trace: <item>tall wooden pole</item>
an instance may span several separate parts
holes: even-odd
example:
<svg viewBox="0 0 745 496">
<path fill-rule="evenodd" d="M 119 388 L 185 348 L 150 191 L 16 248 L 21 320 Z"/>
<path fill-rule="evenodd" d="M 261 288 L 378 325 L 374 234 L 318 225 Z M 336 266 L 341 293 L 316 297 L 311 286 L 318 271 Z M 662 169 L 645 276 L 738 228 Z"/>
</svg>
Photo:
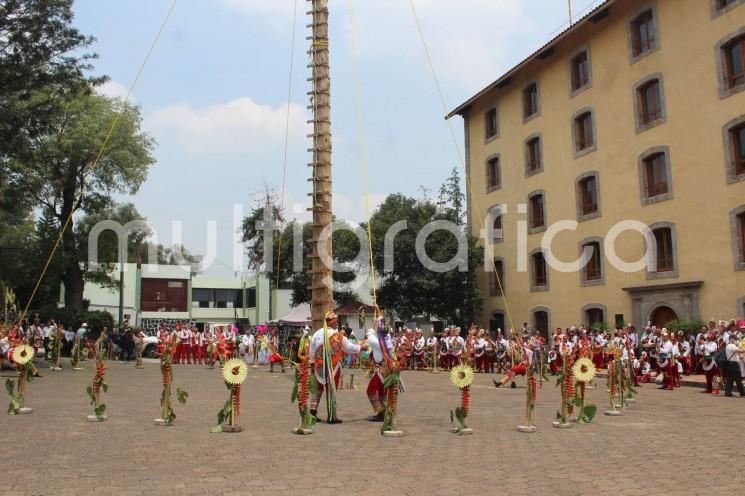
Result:
<svg viewBox="0 0 745 496">
<path fill-rule="evenodd" d="M 331 284 L 332 270 L 330 266 L 332 250 L 331 235 L 323 248 L 318 243 L 320 235 L 332 223 L 332 189 L 331 156 L 332 152 L 329 53 L 328 20 L 328 0 L 308 0 L 312 7 L 308 14 L 312 16 L 312 35 L 308 38 L 311 42 L 309 67 L 312 71 L 309 109 L 313 110 L 313 132 L 311 136 L 313 140 L 313 160 L 311 164 L 313 174 L 311 180 L 314 189 L 311 194 L 313 218 L 311 290 L 311 314 L 313 330 L 321 328 L 324 323 L 325 314 L 332 309 L 333 292 Z M 318 249 L 323 249 L 325 253 L 320 253 Z M 326 264 L 322 261 L 321 256 L 325 258 Z"/>
</svg>

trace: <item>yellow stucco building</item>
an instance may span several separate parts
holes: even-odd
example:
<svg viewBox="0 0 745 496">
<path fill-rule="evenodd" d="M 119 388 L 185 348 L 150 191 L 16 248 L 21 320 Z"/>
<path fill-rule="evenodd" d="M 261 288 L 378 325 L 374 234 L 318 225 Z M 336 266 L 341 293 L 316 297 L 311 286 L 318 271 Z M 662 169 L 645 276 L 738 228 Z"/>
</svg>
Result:
<svg viewBox="0 0 745 496">
<path fill-rule="evenodd" d="M 638 328 L 650 321 L 659 325 L 675 318 L 726 319 L 745 316 L 745 0 L 607 0 L 529 57 L 450 113 L 464 118 L 471 232 L 491 247 L 502 290 L 492 272 L 480 272 L 480 285 L 484 298 L 483 326 L 509 328 L 527 322 L 542 331 L 581 323 L 592 324 L 602 320 L 612 327 L 630 321 Z M 571 266 L 585 252 L 585 258 Z"/>
</svg>

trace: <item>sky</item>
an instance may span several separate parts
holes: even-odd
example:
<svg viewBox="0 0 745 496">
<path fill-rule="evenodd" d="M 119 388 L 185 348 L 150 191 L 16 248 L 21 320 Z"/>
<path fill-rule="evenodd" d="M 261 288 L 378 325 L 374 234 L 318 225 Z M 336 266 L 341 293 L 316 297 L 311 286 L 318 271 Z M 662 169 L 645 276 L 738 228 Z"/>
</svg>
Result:
<svg viewBox="0 0 745 496">
<path fill-rule="evenodd" d="M 284 201 L 287 218 L 308 219 L 310 182 L 307 96 L 309 16 L 306 0 L 179 0 L 129 100 L 142 108 L 143 127 L 158 143 L 154 153 L 157 162 L 137 194 L 116 199 L 133 203 L 152 225 L 158 243 L 183 243 L 192 253 L 205 255 L 205 274 L 228 275 L 243 266 L 244 252 L 237 240 L 236 223 L 255 206 L 256 195 L 268 187 L 281 196 L 286 132 L 288 137 Z M 353 223 L 365 220 L 364 194 L 373 210 L 389 193 L 401 193 L 411 196 L 434 195 L 453 167 L 463 167 L 418 32 L 409 0 L 330 0 L 334 214 Z M 569 18 L 567 0 L 413 0 L 448 111 L 475 94 L 567 26 Z M 97 37 L 95 73 L 110 76 L 110 82 L 98 90 L 109 96 L 125 97 L 173 0 L 75 0 L 75 25 L 84 33 Z M 365 181 L 361 159 L 358 118 L 362 121 L 368 175 Z M 600 0 L 572 0 L 575 15 L 597 4 Z M 461 152 L 463 131 L 461 118 L 451 120 Z M 211 228 L 217 233 L 216 242 L 207 242 Z M 358 112 L 356 87 L 360 95 Z"/>
</svg>

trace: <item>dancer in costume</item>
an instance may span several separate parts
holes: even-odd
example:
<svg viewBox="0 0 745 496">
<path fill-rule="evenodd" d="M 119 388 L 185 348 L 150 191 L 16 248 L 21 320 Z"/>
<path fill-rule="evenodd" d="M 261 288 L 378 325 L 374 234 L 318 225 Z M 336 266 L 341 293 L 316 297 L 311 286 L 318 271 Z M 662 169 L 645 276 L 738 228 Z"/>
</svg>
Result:
<svg viewBox="0 0 745 496">
<path fill-rule="evenodd" d="M 279 352 L 278 344 L 279 340 L 278 336 L 275 331 L 272 336 L 269 342 L 269 354 L 270 372 L 273 374 L 275 362 L 280 364 L 282 373 L 285 373 L 284 359 Z"/>
<path fill-rule="evenodd" d="M 391 387 L 385 388 L 386 378 L 397 369 L 397 363 L 393 354 L 393 345 L 389 333 L 390 329 L 383 325 L 383 317 L 379 317 L 375 329 L 368 329 L 367 334 L 367 340 L 371 350 L 372 360 L 371 376 L 367 391 L 367 395 L 374 412 L 374 416 L 368 417 L 371 422 L 383 422 L 385 418 L 385 408 L 391 394 Z"/>
<path fill-rule="evenodd" d="M 464 363 L 464 359 L 463 355 L 465 350 L 466 345 L 465 341 L 460 334 L 460 328 L 454 328 L 449 344 L 450 364 L 450 368 Z"/>
<path fill-rule="evenodd" d="M 421 329 L 416 329 L 413 342 L 413 369 L 426 369 L 427 367 L 425 356 L 425 348 L 426 342 Z"/>
<path fill-rule="evenodd" d="M 673 345 L 668 334 L 666 329 L 662 329 L 662 337 L 663 341 L 658 345 L 658 361 L 659 373 L 663 375 L 664 379 L 663 386 L 659 389 L 670 390 L 674 390 L 673 361 Z"/>
<path fill-rule="evenodd" d="M 517 375 L 524 375 L 527 373 L 528 369 L 533 363 L 533 357 L 534 353 L 531 345 L 529 342 L 517 343 L 520 355 L 519 363 L 512 367 L 501 381 L 493 380 L 494 385 L 498 388 L 503 386 L 508 382 L 512 381 L 510 387 L 512 388 L 516 388 L 516 384 L 513 379 Z"/>
<path fill-rule="evenodd" d="M 319 403 L 324 391 L 326 391 L 327 414 L 328 423 L 332 424 L 341 423 L 336 411 L 336 400 L 335 393 L 341 379 L 341 361 L 344 353 L 360 353 L 360 346 L 350 342 L 344 334 L 337 331 L 337 316 L 333 312 L 326 315 L 326 325 L 314 333 L 311 339 L 310 351 L 311 359 L 311 368 L 315 375 L 318 382 L 317 390 L 311 401 L 310 413 L 317 418 L 317 411 Z"/>
</svg>

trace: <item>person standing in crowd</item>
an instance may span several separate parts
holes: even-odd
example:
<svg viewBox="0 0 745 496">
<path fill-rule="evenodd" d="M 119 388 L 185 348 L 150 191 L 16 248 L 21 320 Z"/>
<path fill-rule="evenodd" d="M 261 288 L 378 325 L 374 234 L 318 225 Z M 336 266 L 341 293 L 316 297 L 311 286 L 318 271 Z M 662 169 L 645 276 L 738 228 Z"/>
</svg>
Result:
<svg viewBox="0 0 745 496">
<path fill-rule="evenodd" d="M 742 381 L 742 364 L 745 357 L 745 349 L 738 346 L 738 339 L 736 333 L 730 333 L 728 337 L 728 342 L 725 348 L 726 361 L 726 372 L 725 397 L 732 397 L 733 384 L 737 386 L 738 392 L 741 398 L 745 398 L 745 390 Z M 743 326 L 745 326 L 745 322 L 742 322 Z"/>
</svg>

